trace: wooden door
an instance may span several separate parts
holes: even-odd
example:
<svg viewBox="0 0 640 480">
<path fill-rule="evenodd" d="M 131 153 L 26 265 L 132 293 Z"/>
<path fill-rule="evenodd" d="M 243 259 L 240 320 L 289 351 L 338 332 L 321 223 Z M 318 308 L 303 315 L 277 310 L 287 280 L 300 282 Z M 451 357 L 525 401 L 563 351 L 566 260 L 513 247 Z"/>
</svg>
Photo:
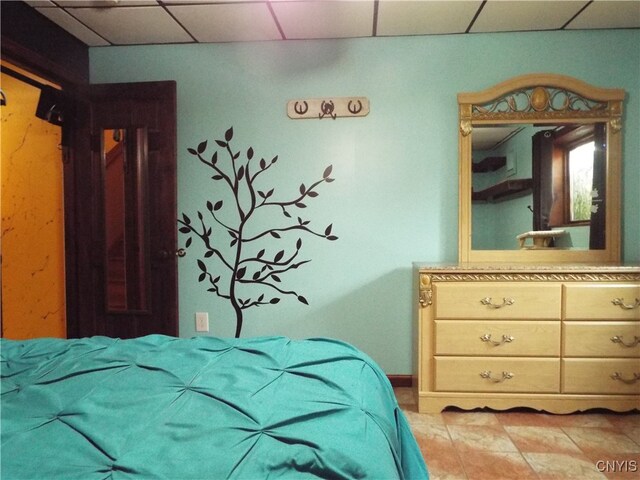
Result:
<svg viewBox="0 0 640 480">
<path fill-rule="evenodd" d="M 146 82 L 139 83 L 90 85 L 88 113 L 90 165 L 81 165 L 76 159 L 74 219 L 75 227 L 75 249 L 77 253 L 76 320 L 70 331 L 71 336 L 105 335 L 110 337 L 129 338 L 152 334 L 178 335 L 177 302 L 176 157 L 176 82 Z"/>
</svg>

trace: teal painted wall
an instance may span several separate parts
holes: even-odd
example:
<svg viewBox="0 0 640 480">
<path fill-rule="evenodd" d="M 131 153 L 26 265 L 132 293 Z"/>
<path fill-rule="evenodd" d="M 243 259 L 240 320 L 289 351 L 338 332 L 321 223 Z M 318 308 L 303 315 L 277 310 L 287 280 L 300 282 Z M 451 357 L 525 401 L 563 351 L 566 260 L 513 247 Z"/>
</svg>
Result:
<svg viewBox="0 0 640 480">
<path fill-rule="evenodd" d="M 289 297 L 276 305 L 247 310 L 243 335 L 331 336 L 351 342 L 375 358 L 388 374 L 411 373 L 411 262 L 444 262 L 457 260 L 457 92 L 482 89 L 513 76 L 536 71 L 572 75 L 599 86 L 624 88 L 628 92 L 624 122 L 624 249 L 626 261 L 640 262 L 640 119 L 640 30 L 612 31 L 491 34 L 307 41 L 90 48 L 91 83 L 175 79 L 178 87 L 178 210 L 194 217 L 207 201 L 222 198 L 223 192 L 209 180 L 209 173 L 186 152 L 204 139 L 221 139 L 227 127 L 234 126 L 234 146 L 245 150 L 251 145 L 260 157 L 279 156 L 278 164 L 264 176 L 265 186 L 275 187 L 278 195 L 295 194 L 300 183 L 319 179 L 326 165 L 332 164 L 335 182 L 321 185 L 320 194 L 302 214 L 320 229 L 331 223 L 339 240 L 332 242 L 306 237 L 301 255 L 313 261 L 281 279 L 283 285 L 296 289 L 310 301 L 308 307 Z M 234 325 L 232 308 L 199 285 L 195 251 L 191 250 L 179 266 L 180 335 L 194 336 L 194 311 L 209 311 L 211 318 L 211 335 L 233 335 Z M 288 99 L 355 95 L 369 97 L 372 110 L 367 117 L 356 119 L 290 120 L 284 112 Z M 286 244 L 270 243 L 267 247 L 273 252 Z M 272 226 L 270 218 L 255 227 Z"/>
</svg>

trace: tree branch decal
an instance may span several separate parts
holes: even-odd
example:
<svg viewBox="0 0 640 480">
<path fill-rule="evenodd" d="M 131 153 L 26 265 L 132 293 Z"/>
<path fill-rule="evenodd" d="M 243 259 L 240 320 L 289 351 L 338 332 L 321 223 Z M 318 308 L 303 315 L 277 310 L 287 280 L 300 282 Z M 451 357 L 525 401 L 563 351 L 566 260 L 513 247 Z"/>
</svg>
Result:
<svg viewBox="0 0 640 480">
<path fill-rule="evenodd" d="M 333 183 L 331 164 L 324 169 L 322 178 L 306 186 L 303 182 L 292 199 L 275 200 L 275 189 L 257 189 L 257 179 L 277 162 L 278 155 L 268 161 L 263 158 L 255 163 L 253 147 L 249 147 L 241 159 L 242 152 L 232 149 L 233 130 L 232 126 L 225 132 L 224 140 L 214 140 L 230 160 L 226 166 L 220 165 L 217 150 L 209 158 L 205 156 L 208 144 L 207 140 L 200 142 L 196 148 L 188 148 L 188 152 L 210 170 L 212 180 L 224 184 L 230 191 L 234 199 L 232 206 L 225 206 L 223 200 L 206 201 L 206 212 L 197 211 L 197 222 L 184 213 L 177 221 L 180 233 L 186 235 L 185 248 L 189 248 L 195 238 L 201 241 L 204 248 L 203 258 L 196 259 L 199 270 L 198 282 L 208 285 L 207 291 L 229 301 L 236 313 L 236 325 L 235 336 L 239 337 L 242 330 L 244 312 L 247 308 L 278 304 L 283 296 L 294 296 L 300 302 L 308 306 L 308 300 L 296 291 L 281 286 L 281 276 L 311 261 L 298 259 L 303 245 L 302 238 L 298 237 L 294 247 L 283 248 L 272 254 L 262 247 L 257 253 L 248 254 L 246 250 L 255 251 L 257 242 L 265 238 L 286 241 L 295 231 L 299 235 L 310 235 L 334 241 L 339 238 L 332 233 L 333 224 L 319 230 L 311 227 L 309 221 L 299 216 L 293 221 L 292 210 L 306 208 L 306 203 L 319 195 L 318 188 L 324 183 Z M 268 228 L 257 233 L 249 234 L 251 221 L 256 212 L 270 207 L 277 209 L 285 218 L 285 225 Z M 242 286 L 253 285 L 267 291 L 252 299 L 252 293 L 246 298 L 240 297 Z M 229 215 L 234 216 L 234 221 L 226 220 Z M 224 245 L 225 239 L 229 242 L 228 247 Z"/>
</svg>

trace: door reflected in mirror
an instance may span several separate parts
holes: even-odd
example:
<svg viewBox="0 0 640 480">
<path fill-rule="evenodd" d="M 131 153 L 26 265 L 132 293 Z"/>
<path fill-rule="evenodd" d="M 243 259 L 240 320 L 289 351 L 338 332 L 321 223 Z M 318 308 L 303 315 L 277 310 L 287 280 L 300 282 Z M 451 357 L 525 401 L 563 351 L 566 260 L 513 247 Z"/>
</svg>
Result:
<svg viewBox="0 0 640 480">
<path fill-rule="evenodd" d="M 475 126 L 472 133 L 472 249 L 477 250 L 512 250 L 526 248 L 578 250 L 602 249 L 605 243 L 604 202 L 606 195 L 606 129 L 603 123 L 589 124 L 568 123 L 559 125 L 512 124 Z M 523 237 L 537 239 L 543 232 L 552 231 L 545 241 L 525 242 Z"/>
<path fill-rule="evenodd" d="M 104 129 L 102 136 L 103 193 L 105 214 L 105 249 L 106 253 L 105 288 L 107 311 L 112 312 L 135 311 L 143 311 L 147 309 L 147 296 L 145 279 L 148 275 L 147 230 L 145 219 L 147 180 L 146 129 Z"/>
</svg>

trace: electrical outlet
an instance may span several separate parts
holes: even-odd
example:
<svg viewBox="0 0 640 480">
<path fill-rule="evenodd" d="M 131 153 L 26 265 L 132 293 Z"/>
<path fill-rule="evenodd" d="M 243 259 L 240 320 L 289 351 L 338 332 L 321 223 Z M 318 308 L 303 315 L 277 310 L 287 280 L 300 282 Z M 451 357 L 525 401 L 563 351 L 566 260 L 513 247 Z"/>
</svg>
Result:
<svg viewBox="0 0 640 480">
<path fill-rule="evenodd" d="M 196 330 L 198 332 L 209 332 L 209 318 L 207 312 L 195 312 Z"/>
</svg>

